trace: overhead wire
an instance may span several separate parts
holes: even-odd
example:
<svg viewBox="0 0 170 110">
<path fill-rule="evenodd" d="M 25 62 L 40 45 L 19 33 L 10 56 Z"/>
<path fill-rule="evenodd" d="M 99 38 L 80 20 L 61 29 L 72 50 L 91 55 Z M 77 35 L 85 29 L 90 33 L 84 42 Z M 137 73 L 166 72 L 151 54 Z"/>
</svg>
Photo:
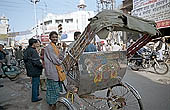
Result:
<svg viewBox="0 0 170 110">
<path fill-rule="evenodd" d="M 2 0 L 0 2 L 1 4 L 0 5 L 3 6 L 4 4 L 2 3 L 7 3 L 4 5 L 8 4 L 6 5 L 14 7 L 13 5 L 18 6 L 16 7 L 21 6 L 25 6 L 23 7 L 28 6 L 27 4 L 19 2 L 14 2 Z"/>
<path fill-rule="evenodd" d="M 16 11 L 26 7 L 27 6 L 28 8 L 31 4 L 31 6 L 35 5 L 29 1 L 31 0 L 22 0 L 22 2 L 17 2 L 5 0 L 0 0 L 0 4 L 1 2 L 0 6 L 3 6 L 1 7 L 0 7 L 1 9 L 8 12 L 9 11 L 14 11 L 14 8 L 17 13 L 19 11 Z M 70 0 L 66 0 L 66 2 L 60 2 L 65 6 L 70 6 L 74 5 L 76 6 L 75 7 L 75 8 L 72 8 L 72 10 L 63 8 L 64 9 L 58 8 L 59 9 L 54 8 L 50 8 L 46 6 L 46 4 L 43 5 L 39 3 L 38 5 L 38 2 L 36 6 L 37 10 L 43 10 L 44 10 L 56 13 L 56 12 L 60 11 L 61 14 L 61 11 L 66 13 L 72 11 L 76 9 L 76 7 L 77 6 L 74 4 L 79 4 L 75 2 L 71 2 Z M 55 1 L 57 4 L 57 1 L 56 0 L 52 0 Z M 37 11 L 37 13 L 41 13 L 38 11 Z M 6 3 L 7 4 L 2 4 L 2 3 Z M 5 8 L 2 8 L 3 7 Z M 42 14 L 42 11 L 41 12 Z"/>
<path fill-rule="evenodd" d="M 2 0 L 0 1 L 1 4 L 0 5 L 0 7 L 3 11 L 9 10 L 8 11 L 11 11 L 12 10 L 13 11 L 13 9 L 15 9 L 15 11 L 17 11 L 22 9 L 26 7 L 30 7 L 30 6 L 33 6 L 33 3 L 29 3 L 29 2 L 27 2 L 27 0 L 23 0 L 26 1 L 26 3 L 20 3 L 20 2 L 11 2 L 11 1 Z M 44 7 L 41 6 L 39 5 L 37 5 L 38 7 L 36 7 L 37 9 L 43 9 Z M 3 3 L 7 3 L 7 4 L 3 4 L 1 3 L 2 1 Z M 26 3 L 29 3 L 29 5 L 27 5 Z M 12 4 L 14 4 L 13 6 Z M 23 7 L 23 5 L 25 6 Z M 3 6 L 4 8 L 2 8 Z M 9 3 L 9 4 L 8 4 Z M 22 6 L 21 6 L 22 5 Z"/>
<path fill-rule="evenodd" d="M 29 0 L 23 0 L 26 2 L 32 5 L 35 5 Z M 40 4 L 39 4 L 39 6 L 45 6 Z"/>
<path fill-rule="evenodd" d="M 23 8 L 20 6 L 18 7 L 18 5 L 20 5 L 24 6 L 23 5 L 29 6 L 26 4 L 25 3 L 31 4 L 29 5 L 33 5 L 34 4 L 30 2 L 30 0 L 22 0 L 22 2 L 16 2 L 12 1 L 4 0 L 0 0 L 0 2 L 5 2 L 6 3 L 13 4 L 17 5 L 17 6 L 15 6 L 11 5 L 13 6 L 9 5 L 2 5 L 0 6 L 5 6 L 11 8 Z M 65 6 L 74 6 L 74 8 L 70 9 L 66 9 L 68 10 L 64 9 L 66 8 L 62 9 L 64 11 L 72 11 L 76 9 L 76 4 L 79 4 L 74 1 L 67 0 L 64 2 L 60 2 Z M 52 8 L 54 9 L 47 7 L 46 10 L 47 8 L 46 12 L 47 10 L 56 11 L 54 10 L 58 11 L 61 11 L 61 8 L 60 9 L 56 9 Z M 38 3 L 37 8 L 44 8 L 44 10 L 46 6 L 41 4 L 39 4 Z M 57 4 L 57 0 L 52 0 L 55 1 Z M 23 2 L 24 1 L 24 4 Z M 25 9 L 25 6 L 24 7 Z"/>
<path fill-rule="evenodd" d="M 17 4 L 23 4 L 25 3 L 11 1 L 4 0 L 0 0 L 0 2 L 10 3 Z"/>
<path fill-rule="evenodd" d="M 28 4 L 17 2 L 8 1 L 4 0 L 1 0 L 0 3 L 0 7 L 4 7 L 4 9 L 12 8 L 15 9 L 19 9 L 24 8 L 29 5 L 26 5 Z"/>
<path fill-rule="evenodd" d="M 63 12 L 64 10 L 65 12 L 72 11 L 76 9 L 75 2 L 65 1 L 64 2 L 60 2 L 60 4 L 62 7 L 62 4 L 65 8 L 65 6 L 70 7 L 72 7 L 74 4 L 75 8 L 67 9 L 63 8 L 63 9 L 60 7 L 59 9 L 53 9 L 55 8 L 49 10 L 53 10 L 54 12 L 54 10 L 62 12 L 61 11 Z M 53 2 L 57 3 L 58 3 L 57 0 L 53 0 Z M 49 5 L 51 5 L 50 3 Z M 71 3 L 68 3 L 69 2 Z M 54 4 L 55 3 L 53 3 L 53 4 Z M 56 5 L 56 7 L 57 7 L 57 6 Z"/>
<path fill-rule="evenodd" d="M 17 8 L 19 7 L 7 5 L 0 5 L 0 6 L 5 7 L 16 8 Z"/>
<path fill-rule="evenodd" d="M 10 11 L 14 12 L 18 12 L 17 13 L 19 12 L 15 9 L 7 9 L 0 7 L 0 9 L 7 12 L 12 12 Z"/>
<path fill-rule="evenodd" d="M 5 0 L 1 0 L 0 2 L 8 3 L 8 5 L 4 4 L 6 5 L 2 4 L 0 6 L 5 6 L 5 9 L 10 8 L 25 8 L 25 6 L 29 6 L 26 4 L 25 3 L 28 3 L 28 4 L 33 5 L 33 3 L 32 3 L 28 0 L 22 0 L 22 1 L 26 2 L 24 3 L 22 2 L 23 3 L 19 2 L 9 1 Z M 63 2 L 62 1 L 63 5 L 68 6 L 72 6 L 70 4 L 74 5 L 76 3 L 74 2 L 66 1 L 68 2 Z M 46 8 L 47 10 L 56 11 L 61 11 L 61 7 L 60 9 L 56 9 L 52 8 L 54 9 L 48 7 Z M 44 8 L 45 9 L 45 5 L 39 4 L 37 6 L 37 10 L 38 8 L 43 9 Z M 62 9 L 62 11 L 72 11 L 70 9 L 66 10 L 67 9 Z M 15 4 L 15 6 L 14 6 L 10 4 Z M 75 9 L 77 8 L 73 8 L 73 10 Z M 55 1 L 57 0 L 52 0 Z M 69 2 L 71 3 L 66 3 Z M 22 6 L 24 5 L 24 7 Z"/>
</svg>

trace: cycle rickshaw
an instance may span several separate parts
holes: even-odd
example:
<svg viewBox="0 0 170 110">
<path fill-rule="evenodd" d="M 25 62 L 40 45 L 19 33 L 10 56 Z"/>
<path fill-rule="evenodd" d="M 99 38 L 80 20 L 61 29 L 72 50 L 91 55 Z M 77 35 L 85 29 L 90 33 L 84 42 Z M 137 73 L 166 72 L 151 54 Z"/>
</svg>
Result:
<svg viewBox="0 0 170 110">
<path fill-rule="evenodd" d="M 101 110 L 126 110 L 124 109 L 133 110 L 143 110 L 142 102 L 141 101 L 141 97 L 137 90 L 131 85 L 125 82 L 121 81 L 124 76 L 126 72 L 127 64 L 127 57 L 129 57 L 136 51 L 149 42 L 151 39 L 159 34 L 159 32 L 156 28 L 154 22 L 146 20 L 136 17 L 128 15 L 118 11 L 112 10 L 105 10 L 100 12 L 94 17 L 90 19 L 90 22 L 81 36 L 74 44 L 72 48 L 68 52 L 63 62 L 63 66 L 67 74 L 67 83 L 66 87 L 67 89 L 67 93 L 65 97 L 59 97 L 57 104 L 57 109 L 60 110 L 96 110 L 94 109 Z M 138 39 L 137 42 L 125 51 L 100 52 L 84 53 L 83 52 L 85 49 L 89 42 L 91 42 L 96 33 L 100 38 L 106 38 L 109 31 L 125 31 L 139 33 L 143 34 L 144 36 Z M 107 92 L 105 96 L 100 96 L 102 95 L 97 96 L 93 93 L 96 91 L 103 90 L 107 88 Z"/>
</svg>

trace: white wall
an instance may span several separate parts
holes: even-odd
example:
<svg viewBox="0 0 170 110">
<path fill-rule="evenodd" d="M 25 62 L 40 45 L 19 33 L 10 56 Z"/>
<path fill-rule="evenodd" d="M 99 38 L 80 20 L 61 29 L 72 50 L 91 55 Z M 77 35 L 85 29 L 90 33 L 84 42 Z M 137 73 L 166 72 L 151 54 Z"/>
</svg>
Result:
<svg viewBox="0 0 170 110">
<path fill-rule="evenodd" d="M 61 24 L 63 28 L 63 33 L 69 34 L 68 35 L 68 40 L 74 41 L 73 40 L 73 34 L 76 30 L 77 31 L 83 32 L 85 28 L 88 24 L 89 23 L 88 19 L 93 17 L 95 15 L 93 11 L 78 11 L 74 12 L 66 14 L 62 14 L 58 15 L 49 13 L 44 20 L 39 22 L 39 24 L 42 24 L 42 22 L 46 22 L 52 20 L 52 23 L 49 24 L 44 26 L 45 28 L 44 32 L 47 33 L 53 31 L 57 31 L 58 33 L 58 25 Z M 41 35 L 43 31 L 43 25 L 42 25 L 38 27 L 38 34 Z M 67 23 L 66 20 L 68 19 L 73 19 L 73 22 L 71 22 Z M 61 23 L 56 23 L 56 20 L 63 20 L 63 22 L 62 23 L 60 22 Z"/>
</svg>

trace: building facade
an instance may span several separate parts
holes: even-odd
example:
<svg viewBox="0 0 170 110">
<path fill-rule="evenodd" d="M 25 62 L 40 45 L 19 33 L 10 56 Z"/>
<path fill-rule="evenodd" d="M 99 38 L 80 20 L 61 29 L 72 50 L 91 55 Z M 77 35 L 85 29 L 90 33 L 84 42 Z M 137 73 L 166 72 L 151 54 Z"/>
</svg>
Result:
<svg viewBox="0 0 170 110">
<path fill-rule="evenodd" d="M 31 34 L 18 37 L 18 39 L 21 39 L 17 42 L 20 44 L 24 41 L 25 43 L 29 39 L 33 37 L 40 39 L 42 42 L 43 43 L 49 43 L 49 38 L 48 36 L 51 31 L 55 31 L 58 32 L 59 30 L 59 25 L 62 25 L 62 35 L 66 35 L 67 36 L 63 39 L 59 39 L 62 41 L 70 42 L 74 41 L 74 32 L 77 31 L 83 32 L 85 28 L 88 24 L 89 23 L 88 19 L 93 17 L 95 16 L 95 12 L 93 11 L 86 11 L 85 7 L 86 8 L 87 7 L 84 0 L 80 0 L 78 6 L 77 4 L 78 9 L 77 11 L 69 13 L 63 14 L 58 14 L 48 13 L 44 18 L 44 19 L 38 21 L 37 25 L 30 29 L 31 30 Z M 38 34 L 38 36 L 35 35 Z"/>
<path fill-rule="evenodd" d="M 76 30 L 77 31 L 83 32 L 85 28 L 89 22 L 88 19 L 94 16 L 96 14 L 92 11 L 79 10 L 79 11 L 74 12 L 66 14 L 62 14 L 58 15 L 49 13 L 44 20 L 39 22 L 38 29 L 38 34 L 40 35 L 44 34 L 48 34 L 52 31 L 57 31 L 58 33 L 58 27 L 61 23 L 62 27 L 62 30 L 63 34 L 67 34 L 69 38 L 68 39 L 68 40 L 72 40 L 73 42 L 73 34 Z"/>
<path fill-rule="evenodd" d="M 63 39 L 60 40 L 65 41 L 74 41 L 74 32 L 78 31 L 83 32 L 85 28 L 88 24 L 89 23 L 88 19 L 93 17 L 95 16 L 95 12 L 93 11 L 85 11 L 86 5 L 84 1 L 85 0 L 80 0 L 79 4 L 77 5 L 78 9 L 77 11 L 65 14 L 55 14 L 49 13 L 43 20 L 38 22 L 37 31 L 38 31 L 39 39 L 44 40 L 46 40 L 41 42 L 48 42 L 47 35 L 52 31 L 59 31 L 59 24 L 61 29 L 61 25 L 62 27 L 62 34 L 63 34 L 67 36 Z M 35 36 L 36 31 L 35 27 L 32 32 Z M 43 37 L 45 38 L 42 38 Z"/>
<path fill-rule="evenodd" d="M 7 17 L 3 16 L 1 16 L 0 19 L 0 44 L 5 44 L 3 43 L 7 44 L 8 42 L 7 34 L 9 30 L 9 24 L 8 23 L 9 19 Z"/>
<path fill-rule="evenodd" d="M 146 0 L 142 1 L 138 0 L 133 0 L 133 6 L 132 15 L 144 18 L 144 19 L 151 20 L 155 21 L 157 23 L 157 27 L 161 32 L 163 37 L 164 36 L 170 36 L 170 32 L 169 34 L 170 28 L 170 0 Z"/>
</svg>

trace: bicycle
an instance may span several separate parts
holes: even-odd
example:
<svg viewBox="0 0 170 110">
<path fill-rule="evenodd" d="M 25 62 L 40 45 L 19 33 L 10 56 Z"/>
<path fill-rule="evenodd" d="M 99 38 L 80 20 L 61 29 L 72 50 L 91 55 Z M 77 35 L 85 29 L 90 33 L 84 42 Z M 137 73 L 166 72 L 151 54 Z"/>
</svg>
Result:
<svg viewBox="0 0 170 110">
<path fill-rule="evenodd" d="M 140 57 L 134 58 L 132 57 L 129 61 L 129 65 L 132 70 L 137 71 L 141 68 L 146 69 L 152 67 L 153 67 L 155 71 L 157 74 L 161 74 L 162 75 L 167 73 L 169 69 L 168 65 L 167 64 L 164 60 L 158 60 L 157 56 L 157 52 L 153 51 L 151 51 L 151 53 L 147 55 L 140 55 Z"/>
</svg>

